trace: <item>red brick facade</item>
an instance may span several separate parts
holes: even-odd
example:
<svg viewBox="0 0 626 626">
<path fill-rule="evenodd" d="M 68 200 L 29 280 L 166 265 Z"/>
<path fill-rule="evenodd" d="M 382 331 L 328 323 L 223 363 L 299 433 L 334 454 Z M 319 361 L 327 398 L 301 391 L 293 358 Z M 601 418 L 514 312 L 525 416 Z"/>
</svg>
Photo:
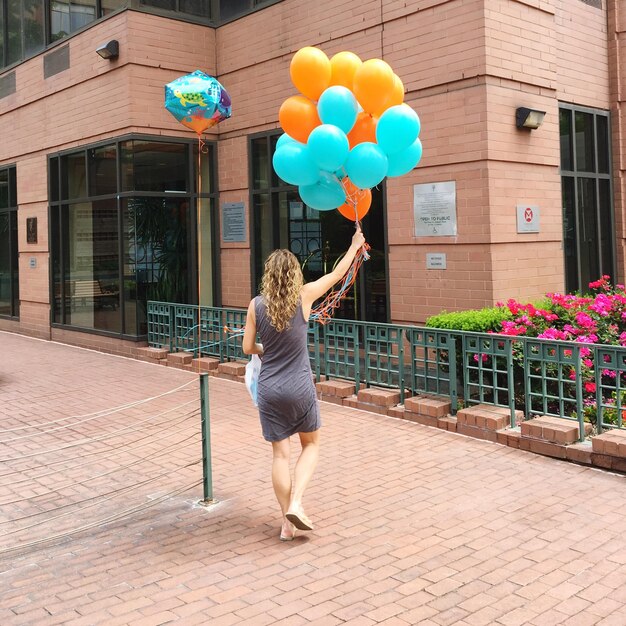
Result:
<svg viewBox="0 0 626 626">
<path fill-rule="evenodd" d="M 278 127 L 278 106 L 295 91 L 289 80 L 289 61 L 296 50 L 306 45 L 320 46 L 329 56 L 342 50 L 385 59 L 405 83 L 407 102 L 421 115 L 424 156 L 417 170 L 387 182 L 387 219 L 390 308 L 392 321 L 419 323 L 438 311 L 486 306 L 509 297 L 531 299 L 564 287 L 558 104 L 562 102 L 611 111 L 618 279 L 624 280 L 624 109 L 626 13 L 617 0 L 607 0 L 601 10 L 578 0 L 400 0 L 353 2 L 285 0 L 216 29 L 128 10 L 97 23 L 61 44 L 70 46 L 70 69 L 44 80 L 42 53 L 15 68 L 17 92 L 0 100 L 0 165 L 17 163 L 20 267 L 20 321 L 0 320 L 0 328 L 71 342 L 71 331 L 50 330 L 47 219 L 47 154 L 132 132 L 181 137 L 191 136 L 163 107 L 163 84 L 198 68 L 218 77 L 233 99 L 233 117 L 219 125 L 210 137 L 218 140 L 219 203 L 242 201 L 249 210 L 248 135 Z M 417 184 L 456 180 L 458 235 L 454 237 L 413 237 L 413 185 Z M 221 243 L 222 301 L 225 306 L 244 307 L 250 298 L 250 236 L 246 244 Z M 515 207 L 519 202 L 541 207 L 540 233 L 518 234 Z M 530 133 L 515 128 L 515 109 L 522 105 L 548 112 L 542 127 Z M 99 44 L 115 37 L 121 45 L 118 61 L 104 61 L 93 52 Z M 426 270 L 425 258 L 430 251 L 447 254 L 446 270 Z M 39 243 L 26 244 L 25 227 L 27 217 L 39 217 Z M 109 344 L 112 340 L 85 338 L 80 342 Z"/>
</svg>

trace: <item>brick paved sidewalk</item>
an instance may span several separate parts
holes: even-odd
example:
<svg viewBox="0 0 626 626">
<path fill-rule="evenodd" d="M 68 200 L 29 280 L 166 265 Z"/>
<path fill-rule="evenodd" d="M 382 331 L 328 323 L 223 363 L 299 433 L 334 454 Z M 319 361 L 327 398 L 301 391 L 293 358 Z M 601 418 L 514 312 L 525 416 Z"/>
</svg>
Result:
<svg viewBox="0 0 626 626">
<path fill-rule="evenodd" d="M 0 625 L 27 624 L 169 624 L 360 624 L 457 624 L 626 625 L 626 478 L 431 428 L 334 405 L 322 404 L 323 430 L 321 462 L 304 503 L 318 529 L 289 543 L 278 542 L 279 521 L 269 479 L 270 447 L 262 441 L 256 414 L 242 384 L 214 378 L 210 380 L 215 505 L 207 509 L 196 505 L 203 493 L 199 485 L 122 519 L 16 553 L 0 553 Z M 199 452 L 196 376 L 186 372 L 0 332 L 0 448 L 0 550 L 18 543 L 33 542 L 107 517 L 196 483 L 200 477 Z M 171 390 L 192 383 L 167 396 L 105 416 L 84 416 Z M 84 417 L 48 425 L 40 436 L 22 426 L 47 423 L 69 416 Z"/>
</svg>

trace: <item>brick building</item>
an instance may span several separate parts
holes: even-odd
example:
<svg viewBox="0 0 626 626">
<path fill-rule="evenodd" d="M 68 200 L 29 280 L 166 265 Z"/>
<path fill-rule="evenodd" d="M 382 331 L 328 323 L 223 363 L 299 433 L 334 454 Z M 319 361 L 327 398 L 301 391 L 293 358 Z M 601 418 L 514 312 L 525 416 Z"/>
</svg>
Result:
<svg viewBox="0 0 626 626">
<path fill-rule="evenodd" d="M 146 333 L 145 304 L 148 299 L 195 302 L 210 305 L 244 307 L 255 290 L 266 253 L 276 247 L 290 247 L 300 258 L 308 279 L 331 267 L 350 240 L 351 224 L 335 212 L 316 213 L 300 203 L 296 189 L 278 180 L 271 170 L 271 155 L 278 135 L 278 106 L 295 91 L 288 78 L 292 53 L 306 45 L 316 45 L 330 55 L 343 50 L 386 60 L 405 83 L 405 100 L 421 115 L 424 156 L 416 170 L 380 185 L 363 227 L 374 253 L 339 315 L 371 320 L 419 323 L 438 311 L 480 307 L 511 297 L 532 299 L 552 290 L 574 290 L 605 273 L 624 281 L 624 190 L 626 10 L 619 0 L 385 0 L 305 2 L 301 0 L 0 0 L 0 329 L 128 353 Z M 198 68 L 218 78 L 231 95 L 234 115 L 207 134 L 207 149 L 199 156 L 194 134 L 175 121 L 163 107 L 163 85 Z M 517 110 L 523 108 L 546 113 L 542 124 L 534 130 L 516 127 Z M 434 212 L 449 215 L 454 231 L 435 232 L 426 218 Z M 95 50 L 110 41 L 118 41 L 119 55 L 103 59 Z M 199 163 L 203 188 L 197 189 Z"/>
</svg>

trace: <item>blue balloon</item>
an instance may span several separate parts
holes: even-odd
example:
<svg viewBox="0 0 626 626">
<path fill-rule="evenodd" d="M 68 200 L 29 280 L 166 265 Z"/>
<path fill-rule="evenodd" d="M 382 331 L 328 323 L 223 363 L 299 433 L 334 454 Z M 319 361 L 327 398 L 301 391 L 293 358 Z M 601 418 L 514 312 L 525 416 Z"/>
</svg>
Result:
<svg viewBox="0 0 626 626">
<path fill-rule="evenodd" d="M 422 155 L 422 145 L 420 140 L 418 137 L 413 144 L 401 152 L 388 156 L 389 165 L 387 175 L 389 177 L 398 177 L 408 173 L 419 163 Z"/>
<path fill-rule="evenodd" d="M 351 91 L 345 87 L 341 86 L 333 86 L 326 89 L 320 96 L 317 106 L 319 116 L 323 124 L 332 124 L 340 128 L 343 132 L 347 134 L 355 124 L 358 112 L 358 103 L 355 97 Z"/>
<path fill-rule="evenodd" d="M 350 152 L 345 164 L 345 168 L 348 176 L 354 185 L 362 189 L 365 189 L 373 187 L 380 183 L 387 174 L 388 164 L 388 158 L 377 144 L 369 142 L 362 142 L 354 147 Z"/>
<path fill-rule="evenodd" d="M 282 146 L 288 143 L 300 143 L 284 132 L 278 139 L 276 145 L 276 150 Z"/>
<path fill-rule="evenodd" d="M 335 126 L 330 124 L 322 124 L 314 129 L 310 134 L 307 141 L 307 145 L 310 151 L 311 156 L 316 164 L 323 170 L 330 172 L 334 172 L 343 166 L 350 151 L 348 138 L 342 130 Z"/>
<path fill-rule="evenodd" d="M 346 194 L 341 184 L 334 175 L 327 172 L 322 171 L 318 181 L 314 185 L 302 186 L 299 187 L 299 194 L 304 203 L 313 208 L 322 211 L 335 209 L 344 204 L 346 198 Z"/>
<path fill-rule="evenodd" d="M 311 157 L 310 152 L 306 145 L 294 141 L 292 142 L 286 142 L 275 151 L 272 160 L 274 169 L 277 175 L 287 183 L 295 185 L 312 185 L 318 180 L 320 172 L 319 169 Z"/>
<path fill-rule="evenodd" d="M 413 144 L 419 135 L 420 129 L 420 121 L 418 115 L 411 107 L 405 104 L 392 106 L 383 113 L 378 121 L 376 128 L 376 135 L 377 143 L 387 155 L 395 154 L 407 148 Z"/>
</svg>

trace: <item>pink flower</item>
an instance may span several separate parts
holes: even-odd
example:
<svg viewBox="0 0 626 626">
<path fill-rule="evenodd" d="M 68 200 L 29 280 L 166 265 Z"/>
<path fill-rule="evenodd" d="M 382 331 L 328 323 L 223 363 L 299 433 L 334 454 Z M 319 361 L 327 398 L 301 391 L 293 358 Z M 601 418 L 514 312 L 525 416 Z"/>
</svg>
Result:
<svg viewBox="0 0 626 626">
<path fill-rule="evenodd" d="M 602 375 L 611 378 L 616 378 L 616 373 L 614 370 L 604 369 L 602 371 Z"/>
<path fill-rule="evenodd" d="M 578 325 L 582 328 L 590 330 L 596 327 L 593 319 L 587 314 L 581 311 L 575 314 L 575 320 Z"/>
<path fill-rule="evenodd" d="M 570 369 L 569 378 L 572 380 L 576 380 L 576 373 L 574 369 L 572 369 L 571 371 Z"/>
<path fill-rule="evenodd" d="M 593 363 L 591 360 L 591 359 L 586 358 L 582 360 L 583 365 L 589 368 L 591 368 L 593 367 Z"/>
<path fill-rule="evenodd" d="M 487 361 L 488 359 L 488 355 L 485 354 L 481 354 L 481 359 L 483 363 Z M 479 355 L 477 354 L 473 355 L 474 361 L 478 362 L 479 358 Z"/>
<path fill-rule="evenodd" d="M 584 391 L 588 393 L 594 393 L 596 390 L 596 386 L 595 382 L 585 382 L 584 385 Z"/>
</svg>

